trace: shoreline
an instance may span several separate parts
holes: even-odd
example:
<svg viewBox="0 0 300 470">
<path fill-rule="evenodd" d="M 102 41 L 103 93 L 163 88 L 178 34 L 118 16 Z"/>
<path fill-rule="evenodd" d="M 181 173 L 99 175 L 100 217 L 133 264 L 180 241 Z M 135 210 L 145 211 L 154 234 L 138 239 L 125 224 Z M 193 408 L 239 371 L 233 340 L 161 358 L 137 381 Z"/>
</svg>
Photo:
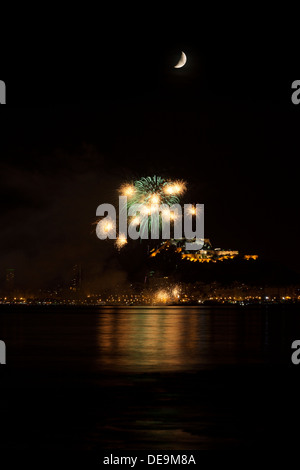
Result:
<svg viewBox="0 0 300 470">
<path fill-rule="evenodd" d="M 235 309 L 264 308 L 287 307 L 300 308 L 300 302 L 287 302 L 285 303 L 281 302 L 279 303 L 247 303 L 241 304 L 231 303 L 225 304 L 218 303 L 204 304 L 188 304 L 184 305 L 180 304 L 156 305 L 122 305 L 108 304 L 104 305 L 84 304 L 86 305 L 78 304 L 4 304 L 0 304 L 0 310 L 24 309 L 25 310 L 32 308 L 33 309 L 58 309 L 58 308 L 67 310 L 86 309 L 102 310 L 107 309 L 149 309 L 147 310 L 156 309 L 209 309 L 213 308 L 228 309 Z"/>
</svg>

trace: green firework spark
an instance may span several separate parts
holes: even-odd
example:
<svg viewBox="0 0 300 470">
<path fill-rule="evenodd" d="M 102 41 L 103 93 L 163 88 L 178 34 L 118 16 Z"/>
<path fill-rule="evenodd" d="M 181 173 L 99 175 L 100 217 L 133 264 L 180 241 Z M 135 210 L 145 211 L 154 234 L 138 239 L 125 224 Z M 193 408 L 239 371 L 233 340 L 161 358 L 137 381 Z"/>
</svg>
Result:
<svg viewBox="0 0 300 470">
<path fill-rule="evenodd" d="M 180 182 L 175 183 L 155 175 L 153 176 L 143 177 L 132 184 L 132 194 L 128 195 L 127 210 L 134 204 L 143 204 L 144 208 L 152 204 L 157 203 L 161 205 L 171 206 L 180 202 L 180 198 L 178 193 L 184 192 L 185 187 L 184 183 Z M 140 233 L 145 234 L 147 230 L 149 234 L 151 230 L 151 222 L 158 223 L 160 229 L 162 222 L 162 216 L 160 213 L 158 217 L 151 218 L 151 215 L 141 214 L 139 218 L 140 220 Z"/>
</svg>

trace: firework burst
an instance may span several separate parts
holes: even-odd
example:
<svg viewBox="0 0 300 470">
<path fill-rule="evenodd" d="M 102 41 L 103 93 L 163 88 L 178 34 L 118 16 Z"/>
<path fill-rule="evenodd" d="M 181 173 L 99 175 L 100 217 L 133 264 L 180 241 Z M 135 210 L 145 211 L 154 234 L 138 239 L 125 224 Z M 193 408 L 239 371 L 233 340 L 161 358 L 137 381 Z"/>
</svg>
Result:
<svg viewBox="0 0 300 470">
<path fill-rule="evenodd" d="M 197 213 L 196 207 L 194 206 L 193 206 L 189 209 L 189 213 L 192 215 L 196 215 Z"/>
<path fill-rule="evenodd" d="M 120 191 L 121 195 L 126 196 L 129 198 L 130 198 L 134 195 L 135 191 L 135 189 L 134 185 L 130 184 L 125 184 L 121 186 Z"/>
<path fill-rule="evenodd" d="M 156 303 L 161 303 L 165 304 L 169 302 L 170 301 L 170 297 L 169 293 L 165 290 L 160 290 L 155 294 L 154 301 Z"/>
<path fill-rule="evenodd" d="M 122 195 L 127 196 L 127 210 L 135 204 L 138 205 L 142 205 L 140 213 L 140 217 L 134 217 L 131 222 L 136 221 L 138 218 L 141 233 L 151 229 L 151 206 L 152 204 L 172 206 L 174 204 L 179 204 L 181 195 L 186 191 L 186 183 L 180 180 L 174 181 L 167 180 L 159 176 L 148 176 L 140 179 L 131 184 L 125 184 L 121 186 L 120 191 Z M 162 217 L 164 217 L 164 212 L 157 217 L 156 221 L 161 227 Z M 176 216 L 171 214 L 167 216 L 174 221 Z M 170 213 L 167 210 L 166 216 Z"/>
<path fill-rule="evenodd" d="M 123 247 L 128 243 L 125 234 L 121 233 L 116 240 L 115 244 L 118 250 L 120 251 L 122 247 Z"/>
<path fill-rule="evenodd" d="M 185 184 L 182 182 L 172 182 L 164 179 L 158 176 L 151 177 L 144 177 L 134 183 L 134 186 L 136 189 L 134 198 L 132 198 L 133 202 L 147 204 L 165 204 L 170 205 L 174 204 L 179 203 L 179 196 L 183 193 Z"/>
<path fill-rule="evenodd" d="M 179 180 L 175 181 L 167 180 L 159 176 L 147 176 L 130 183 L 125 183 L 120 187 L 119 191 L 122 196 L 126 196 L 127 200 L 127 204 L 120 206 L 120 214 L 126 217 L 129 224 L 133 227 L 139 227 L 138 231 L 142 235 L 147 235 L 151 229 L 151 223 L 156 230 L 161 227 L 163 219 L 174 222 L 178 217 L 175 212 L 170 212 L 169 207 L 180 203 L 180 198 L 186 189 L 186 185 L 184 181 Z M 99 239 L 115 238 L 116 234 L 116 222 L 110 218 L 106 217 L 95 222 L 96 226 L 96 233 Z M 120 232 L 115 242 L 116 248 L 120 251 L 128 242 L 125 234 Z M 128 216 L 128 211 L 135 204 L 138 208 L 135 214 L 135 207 L 131 216 Z M 166 206 L 162 213 L 156 211 L 159 206 Z"/>
<path fill-rule="evenodd" d="M 106 217 L 106 218 L 101 220 L 97 222 L 96 231 L 98 238 L 103 239 L 110 237 L 115 233 L 116 227 L 115 221 L 110 218 Z"/>
<path fill-rule="evenodd" d="M 184 181 L 178 181 L 180 180 L 173 182 L 168 182 L 164 187 L 164 193 L 170 196 L 174 196 L 173 195 L 177 196 L 177 197 L 182 195 L 186 190 L 186 185 Z"/>
<path fill-rule="evenodd" d="M 154 295 L 153 300 L 154 304 L 168 304 L 178 302 L 180 297 L 180 288 L 178 285 L 166 287 L 165 289 L 161 289 L 157 291 Z"/>
</svg>

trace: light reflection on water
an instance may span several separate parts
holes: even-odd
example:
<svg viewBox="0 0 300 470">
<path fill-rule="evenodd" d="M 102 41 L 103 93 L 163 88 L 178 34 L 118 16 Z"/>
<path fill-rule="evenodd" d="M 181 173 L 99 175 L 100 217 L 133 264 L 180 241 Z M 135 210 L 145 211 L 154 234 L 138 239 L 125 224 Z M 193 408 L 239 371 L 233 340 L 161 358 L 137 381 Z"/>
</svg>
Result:
<svg viewBox="0 0 300 470">
<path fill-rule="evenodd" d="M 14 309 L 0 313 L 0 337 L 6 341 L 8 354 L 7 379 L 1 383 L 9 406 L 9 419 L 20 432 L 1 444 L 10 448 L 31 448 L 33 442 L 37 449 L 93 449 L 228 449 L 242 446 L 256 448 L 257 442 L 265 446 L 265 436 L 269 436 L 274 449 L 273 439 L 277 439 L 279 445 L 289 429 L 286 419 L 287 414 L 295 420 L 295 400 L 291 400 L 291 391 L 299 391 L 299 374 L 297 368 L 291 368 L 291 343 L 300 333 L 300 317 L 298 309 L 224 308 L 203 307 L 131 308 L 67 309 L 59 308 Z M 277 391 L 280 385 L 284 386 L 283 393 Z"/>
<path fill-rule="evenodd" d="M 225 365 L 262 364 L 273 362 L 283 362 L 290 363 L 290 346 L 295 337 L 295 331 L 300 331 L 300 316 L 298 310 L 286 311 L 270 311 L 258 308 L 251 309 L 202 307 L 145 307 L 102 307 L 98 309 L 37 309 L 12 311 L 0 315 L 0 326 L 1 338 L 6 341 L 10 364 L 27 370 L 30 367 L 42 367 L 43 369 L 89 371 L 141 372 L 192 371 Z"/>
<path fill-rule="evenodd" d="M 236 363 L 246 359 L 250 356 L 252 362 L 262 361 L 262 355 L 264 347 L 264 334 L 261 315 L 249 317 L 246 312 L 236 312 L 232 309 L 230 312 L 207 309 L 169 307 L 171 308 L 140 308 L 108 309 L 98 316 L 97 337 L 99 349 L 98 364 L 103 368 L 111 368 L 112 370 L 139 369 L 155 371 L 176 370 L 191 370 L 208 365 L 227 363 Z"/>
</svg>

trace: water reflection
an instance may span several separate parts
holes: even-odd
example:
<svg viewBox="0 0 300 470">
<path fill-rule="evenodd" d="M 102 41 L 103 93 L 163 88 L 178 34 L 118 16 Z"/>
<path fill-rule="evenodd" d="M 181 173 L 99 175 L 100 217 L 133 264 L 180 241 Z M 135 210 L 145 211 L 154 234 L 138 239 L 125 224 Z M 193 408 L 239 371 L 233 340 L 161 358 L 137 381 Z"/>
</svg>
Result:
<svg viewBox="0 0 300 470">
<path fill-rule="evenodd" d="M 12 438 L 10 432 L 0 445 L 12 449 L 31 448 L 33 441 L 36 448 L 97 450 L 101 448 L 110 449 L 202 449 L 257 448 L 257 443 L 265 446 L 267 436 L 273 448 L 276 438 L 279 449 L 284 438 L 290 441 L 289 423 L 295 416 L 299 375 L 297 367 L 291 367 L 291 343 L 300 333 L 300 317 L 298 309 L 184 308 L 104 308 L 95 309 L 42 309 L 11 310 L 0 315 L 0 332 L 7 345 L 8 356 L 7 377 L 1 384 L 5 414 L 14 425 L 16 431 Z M 259 367 L 270 362 L 273 367 Z M 0 417 L 3 423 L 3 411 Z"/>
<path fill-rule="evenodd" d="M 295 338 L 295 332 L 300 331 L 300 316 L 297 310 L 281 310 L 220 308 L 186 307 L 146 307 L 106 308 L 67 311 L 60 309 L 46 309 L 14 311 L 0 314 L 1 339 L 6 340 L 10 363 L 25 370 L 31 367 L 46 369 L 84 372 L 93 370 L 97 373 L 102 370 L 139 372 L 184 371 L 192 371 L 205 368 L 212 368 L 228 364 L 255 364 L 284 362 L 290 364 L 291 343 Z"/>
<path fill-rule="evenodd" d="M 115 370 L 131 369 L 136 370 L 140 369 L 144 371 L 191 370 L 215 364 L 247 362 L 250 357 L 252 362 L 262 361 L 265 344 L 261 318 L 242 312 L 231 311 L 227 314 L 224 310 L 219 312 L 209 309 L 189 308 L 185 309 L 173 307 L 160 309 L 136 308 L 130 309 L 108 309 L 99 316 L 97 330 L 99 350 L 98 361 L 98 366 Z"/>
</svg>

